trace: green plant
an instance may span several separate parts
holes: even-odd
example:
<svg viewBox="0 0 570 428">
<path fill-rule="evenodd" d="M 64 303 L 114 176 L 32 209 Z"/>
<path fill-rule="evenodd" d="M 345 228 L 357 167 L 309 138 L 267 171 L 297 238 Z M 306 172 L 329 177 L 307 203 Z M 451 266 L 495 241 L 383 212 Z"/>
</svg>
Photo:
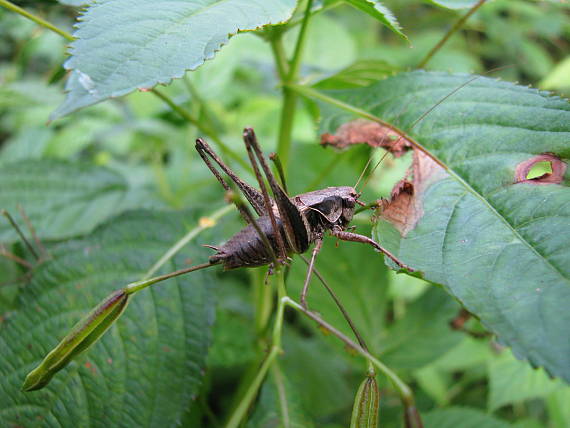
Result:
<svg viewBox="0 0 570 428">
<path fill-rule="evenodd" d="M 11 43 L 0 44 L 3 61 L 0 107 L 7 110 L 0 126 L 6 136 L 0 156 L 0 204 L 22 225 L 29 223 L 18 213 L 20 205 L 45 248 L 38 263 L 8 222 L 0 226 L 3 253 L 13 259 L 2 263 L 0 343 L 2 348 L 0 414 L 3 425 L 78 425 L 347 426 L 361 376 L 375 365 L 382 394 L 379 426 L 419 426 L 418 407 L 426 426 L 502 426 L 541 423 L 563 427 L 570 421 L 564 405 L 569 388 L 503 353 L 496 355 L 488 331 L 520 357 L 569 382 L 566 302 L 569 277 L 568 212 L 569 104 L 557 96 L 490 78 L 438 72 L 403 71 L 418 66 L 469 72 L 504 66 L 509 57 L 516 63 L 489 74 L 530 82 L 549 81 L 562 91 L 569 84 L 551 66 L 562 62 L 570 25 L 553 12 L 567 10 L 567 5 L 545 2 L 434 1 L 441 9 L 415 0 L 388 5 L 410 31 L 403 31 L 390 10 L 379 1 L 226 0 L 159 2 L 104 0 L 87 6 L 74 37 L 63 30 L 74 10 L 45 3 L 32 15 L 3 0 L 0 4 L 58 34 L 38 33 L 36 25 L 5 12 L 0 19 Z M 95 328 L 89 336 L 76 335 L 30 378 L 28 389 L 49 385 L 39 392 L 19 392 L 24 378 L 77 322 L 114 289 L 140 290 L 149 278 L 206 261 L 210 253 L 199 244 L 223 242 L 240 227 L 189 142 L 201 135 L 211 141 L 242 175 L 252 177 L 238 138 L 243 126 L 254 125 L 262 143 L 277 150 L 295 194 L 332 185 L 354 185 L 375 145 L 386 146 L 397 155 L 412 147 L 406 156 L 388 161 L 375 173 L 367 172 L 364 200 L 372 201 L 387 194 L 397 180 L 408 177 L 378 213 L 370 233 L 430 282 L 391 273 L 377 253 L 356 245 L 327 243 L 317 263 L 367 342 L 368 350 L 351 340 L 352 333 L 328 296 L 314 284 L 307 309 L 295 302 L 307 268 L 295 260 L 286 279 L 281 269 L 266 286 L 262 269 L 229 273 L 198 271 L 132 295 L 122 316 L 112 311 L 83 323 Z M 318 147 L 312 124 L 318 115 L 326 143 L 347 146 L 368 143 L 340 153 Z M 62 36 L 71 42 L 65 100 L 56 86 L 63 76 Z M 365 212 L 354 220 L 360 229 L 371 229 Z M 69 357 L 100 338 L 91 349 L 74 360 Z M 546 174 L 528 174 L 539 163 L 546 163 Z M 406 171 L 413 151 L 413 180 Z M 497 419 L 476 409 L 498 410 Z M 454 17 L 448 8 L 467 7 Z M 341 351 L 342 341 L 355 355 Z M 458 311 L 463 305 L 475 318 Z"/>
</svg>

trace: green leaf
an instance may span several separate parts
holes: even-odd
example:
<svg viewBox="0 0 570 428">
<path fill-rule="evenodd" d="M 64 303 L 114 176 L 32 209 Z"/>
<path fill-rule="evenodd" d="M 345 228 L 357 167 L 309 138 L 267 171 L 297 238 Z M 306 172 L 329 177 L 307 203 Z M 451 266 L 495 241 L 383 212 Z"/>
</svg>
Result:
<svg viewBox="0 0 570 428">
<path fill-rule="evenodd" d="M 570 55 L 554 67 L 544 79 L 540 82 L 540 86 L 544 89 L 556 90 L 561 91 L 570 92 Z"/>
<path fill-rule="evenodd" d="M 118 212 L 127 192 L 127 184 L 122 176 L 106 168 L 86 164 L 47 160 L 25 160 L 4 165 L 0 170 L 0 207 L 10 212 L 15 219 L 19 221 L 18 205 L 22 206 L 41 239 L 59 239 L 73 236 L 88 232 L 112 215 Z M 0 241 L 7 242 L 18 239 L 17 234 L 4 218 L 0 223 Z"/>
<path fill-rule="evenodd" d="M 313 86 L 318 89 L 345 89 L 368 86 L 373 83 L 393 73 L 397 68 L 382 60 L 360 60 L 347 67 L 335 74 L 321 80 Z"/>
<path fill-rule="evenodd" d="M 425 428 L 483 428 L 507 428 L 512 425 L 487 414 L 479 410 L 459 407 L 450 407 L 445 409 L 437 410 L 428 413 L 423 416 L 423 420 Z"/>
<path fill-rule="evenodd" d="M 20 392 L 20 388 L 25 376 L 58 342 L 81 317 L 113 290 L 142 277 L 150 266 L 186 231 L 185 222 L 194 227 L 193 215 L 138 211 L 125 214 L 98 228 L 92 235 L 80 240 L 70 241 L 50 248 L 53 259 L 39 266 L 32 281 L 19 294 L 19 310 L 12 314 L 0 332 L 0 426 L 55 425 L 65 427 L 88 426 L 174 426 L 199 390 L 205 364 L 213 312 L 212 273 L 201 271 L 174 279 L 132 296 L 128 307 L 122 316 L 99 341 L 77 361 L 72 362 L 52 379 L 44 389 L 29 393 Z M 167 263 L 164 272 L 183 267 L 182 262 L 189 258 L 197 262 L 206 260 L 209 250 L 193 245 L 177 258 Z"/>
<path fill-rule="evenodd" d="M 345 111 L 360 110 L 393 123 L 406 132 L 446 169 L 426 161 L 416 175 L 413 200 L 398 229 L 386 221 L 379 221 L 374 234 L 377 239 L 406 263 L 421 272 L 430 281 L 441 284 L 505 343 L 512 347 L 518 358 L 527 359 L 535 366 L 543 366 L 552 374 L 570 381 L 570 342 L 566 340 L 570 319 L 566 304 L 570 297 L 570 234 L 560 232 L 570 230 L 569 175 L 563 172 L 570 157 L 570 105 L 567 101 L 530 88 L 480 77 L 446 99 L 415 126 L 415 122 L 439 101 L 470 80 L 471 76 L 440 73 L 412 72 L 387 79 L 365 89 L 330 92 L 331 96 L 345 103 L 344 112 L 325 106 L 323 125 L 325 131 L 332 132 L 355 116 Z M 524 169 L 540 159 L 542 153 L 549 153 L 553 169 L 558 168 L 558 175 L 552 174 L 553 184 L 524 179 Z"/>
<path fill-rule="evenodd" d="M 381 22 L 392 31 L 406 40 L 408 40 L 407 36 L 401 31 L 402 29 L 396 18 L 391 11 L 378 0 L 344 0 L 354 7 L 366 13 Z"/>
<path fill-rule="evenodd" d="M 191 0 L 179 1 L 161 0 L 150 2 L 141 2 L 137 0 L 102 0 L 90 5 L 80 20 L 74 35 L 77 39 L 70 46 L 71 57 L 65 64 L 65 68 L 72 71 L 66 86 L 68 93 L 65 101 L 51 116 L 52 120 L 66 115 L 78 109 L 112 97 L 119 97 L 137 89 L 145 90 L 183 76 L 185 70 L 195 70 L 208 59 L 212 59 L 220 48 L 229 41 L 229 37 L 240 31 L 254 30 L 261 26 L 283 22 L 290 18 L 296 4 L 296 0 Z"/>
<path fill-rule="evenodd" d="M 534 369 L 514 358 L 510 352 L 504 352 L 501 356 L 490 363 L 489 368 L 489 386 L 488 407 L 491 412 L 496 410 L 505 405 L 520 402 L 533 398 L 542 398 L 554 391 L 565 387 L 564 383 L 559 380 L 551 380 L 542 369 Z"/>
<path fill-rule="evenodd" d="M 436 287 L 431 287 L 428 291 L 409 306 L 406 310 L 406 315 L 392 326 L 382 342 L 381 360 L 393 368 L 403 368 L 414 369 L 423 367 L 435 360 L 461 342 L 462 334 L 450 328 L 449 323 L 459 311 L 459 305 L 451 299 L 443 291 Z"/>
<path fill-rule="evenodd" d="M 459 9 L 470 8 L 474 6 L 479 0 L 427 0 L 431 3 L 448 9 Z"/>
<path fill-rule="evenodd" d="M 283 427 L 296 428 L 308 428 L 313 427 L 313 423 L 308 420 L 307 415 L 303 408 L 298 391 L 289 381 L 279 366 L 274 366 L 262 387 L 259 401 L 247 426 L 249 428 L 279 428 Z"/>
</svg>

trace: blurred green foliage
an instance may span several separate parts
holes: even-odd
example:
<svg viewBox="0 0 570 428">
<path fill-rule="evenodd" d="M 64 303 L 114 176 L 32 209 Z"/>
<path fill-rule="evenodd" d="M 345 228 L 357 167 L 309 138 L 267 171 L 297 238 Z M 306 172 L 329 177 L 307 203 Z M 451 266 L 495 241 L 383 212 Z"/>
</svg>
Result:
<svg viewBox="0 0 570 428">
<path fill-rule="evenodd" d="M 475 319 L 468 320 L 460 333 L 447 327 L 460 308 L 440 290 L 411 277 L 399 276 L 378 263 L 375 252 L 345 243 L 336 249 L 333 241 L 326 245 L 318 267 L 336 290 L 375 350 L 413 386 L 427 426 L 528 427 L 564 428 L 570 425 L 569 388 L 517 361 L 508 350 L 502 349 Z M 123 176 L 129 187 L 123 209 L 178 210 L 188 208 L 206 214 L 223 205 L 223 192 L 194 150 L 192 141 L 201 134 L 150 93 L 138 92 L 93 106 L 47 125 L 49 114 L 63 101 L 63 63 L 66 59 L 65 40 L 13 13 L 0 8 L 0 169 L 16 161 L 40 159 L 104 166 Z M 490 75 L 570 95 L 570 8 L 566 2 L 494 0 L 483 6 L 428 64 L 427 69 L 483 73 L 500 67 Z M 355 9 L 343 4 L 315 17 L 311 27 L 301 72 L 304 81 L 318 83 L 323 88 L 345 88 L 415 67 L 465 10 L 449 10 L 421 0 L 388 0 L 383 3 L 396 15 L 410 43 Z M 244 126 L 254 127 L 266 152 L 276 148 L 281 99 L 270 46 L 254 34 L 238 34 L 212 61 L 161 90 L 215 129 L 230 147 L 243 155 L 241 132 Z M 344 351 L 341 344 L 295 314 L 288 314 L 283 355 L 279 365 L 300 416 L 298 426 L 341 427 L 349 424 L 354 394 L 366 370 L 362 361 Z M 227 417 L 244 372 L 257 362 L 254 302 L 264 285 L 262 269 L 221 274 L 218 290 L 217 318 L 206 374 L 198 399 L 189 405 L 182 426 L 216 426 Z M 311 103 L 303 103 L 295 115 L 289 184 L 292 194 L 332 185 L 354 185 L 370 153 L 365 147 L 339 153 L 320 148 Z M 23 270 L 2 258 L 0 264 L 0 330 L 17 308 Z M 387 159 L 365 189 L 365 201 L 385 196 L 409 166 L 409 158 Z M 78 9 L 47 1 L 17 3 L 69 32 Z M 248 426 L 278 426 L 271 414 L 275 409 L 274 372 L 260 393 L 259 406 Z M 384 379 L 379 379 L 382 392 L 379 425 L 383 427 L 400 427 L 400 401 Z M 310 297 L 311 306 L 343 326 L 326 294 L 315 285 Z M 304 275 L 305 264 L 295 262 L 289 277 L 290 289 L 297 291 Z M 217 236 L 228 237 L 240 227 L 236 218 L 225 218 L 217 228 Z M 359 215 L 354 222 L 362 232 L 369 227 L 369 215 Z M 286 51 L 293 51 L 296 29 L 285 36 Z M 250 173 L 232 164 L 247 181 L 254 182 Z M 331 76 L 346 68 L 349 77 Z M 16 244 L 18 254 L 26 255 L 25 249 Z M 205 236 L 193 244 L 210 243 Z M 87 232 L 80 228 L 74 235 Z"/>
</svg>

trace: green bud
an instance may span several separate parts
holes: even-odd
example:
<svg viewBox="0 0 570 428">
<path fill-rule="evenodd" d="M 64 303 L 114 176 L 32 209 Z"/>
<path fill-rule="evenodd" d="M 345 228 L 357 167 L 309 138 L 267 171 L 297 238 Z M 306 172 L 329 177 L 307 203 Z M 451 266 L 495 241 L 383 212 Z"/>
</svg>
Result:
<svg viewBox="0 0 570 428">
<path fill-rule="evenodd" d="M 127 305 L 129 297 L 124 288 L 114 292 L 106 298 L 86 316 L 76 323 L 68 335 L 62 339 L 58 345 L 49 353 L 37 367 L 28 374 L 22 387 L 23 391 L 31 391 L 40 389 L 47 385 L 56 372 L 62 369 L 74 358 L 87 349 L 101 337 L 105 332 L 122 313 Z"/>
<path fill-rule="evenodd" d="M 352 414 L 350 428 L 378 428 L 378 415 L 380 395 L 377 383 L 374 376 L 367 376 L 360 385 L 355 398 Z"/>
</svg>

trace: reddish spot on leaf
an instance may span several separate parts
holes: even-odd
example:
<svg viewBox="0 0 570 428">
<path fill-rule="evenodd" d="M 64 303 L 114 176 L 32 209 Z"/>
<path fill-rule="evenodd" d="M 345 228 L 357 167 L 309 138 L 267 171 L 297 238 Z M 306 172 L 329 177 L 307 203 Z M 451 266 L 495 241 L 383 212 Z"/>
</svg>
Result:
<svg viewBox="0 0 570 428">
<path fill-rule="evenodd" d="M 141 92 L 149 92 L 153 89 L 151 88 L 139 88 L 137 89 Z"/>
<path fill-rule="evenodd" d="M 334 135 L 326 133 L 321 136 L 321 146 L 332 146 L 338 149 L 344 149 L 355 144 L 367 144 L 372 147 L 382 147 L 389 151 L 396 157 L 400 157 L 413 146 L 408 141 L 389 128 L 378 123 L 364 119 L 356 119 L 340 126 Z"/>
<path fill-rule="evenodd" d="M 563 180 L 567 168 L 567 164 L 553 154 L 540 154 L 518 164 L 515 171 L 515 183 L 519 183 L 524 182 L 534 184 L 560 184 Z M 552 172 L 544 174 L 538 177 L 532 178 L 527 178 L 532 168 L 539 162 L 550 162 Z"/>
<path fill-rule="evenodd" d="M 112 358 L 108 358 L 107 361 L 108 364 L 112 364 L 113 362 Z"/>
<path fill-rule="evenodd" d="M 162 348 L 163 352 L 167 352 L 167 353 L 171 351 L 171 349 L 167 346 L 163 346 Z"/>
<path fill-rule="evenodd" d="M 381 200 L 378 202 L 379 210 L 379 216 L 384 219 L 393 224 L 396 229 L 404 236 L 415 227 L 417 223 L 423 214 L 422 194 L 433 182 L 442 179 L 447 173 L 437 163 L 424 153 L 416 150 L 413 155 L 413 159 L 412 170 L 413 180 L 403 179 L 396 184 L 393 189 L 389 200 Z"/>
<path fill-rule="evenodd" d="M 96 369 L 90 362 L 86 362 L 84 366 L 92 372 L 92 374 L 96 374 Z"/>
</svg>

